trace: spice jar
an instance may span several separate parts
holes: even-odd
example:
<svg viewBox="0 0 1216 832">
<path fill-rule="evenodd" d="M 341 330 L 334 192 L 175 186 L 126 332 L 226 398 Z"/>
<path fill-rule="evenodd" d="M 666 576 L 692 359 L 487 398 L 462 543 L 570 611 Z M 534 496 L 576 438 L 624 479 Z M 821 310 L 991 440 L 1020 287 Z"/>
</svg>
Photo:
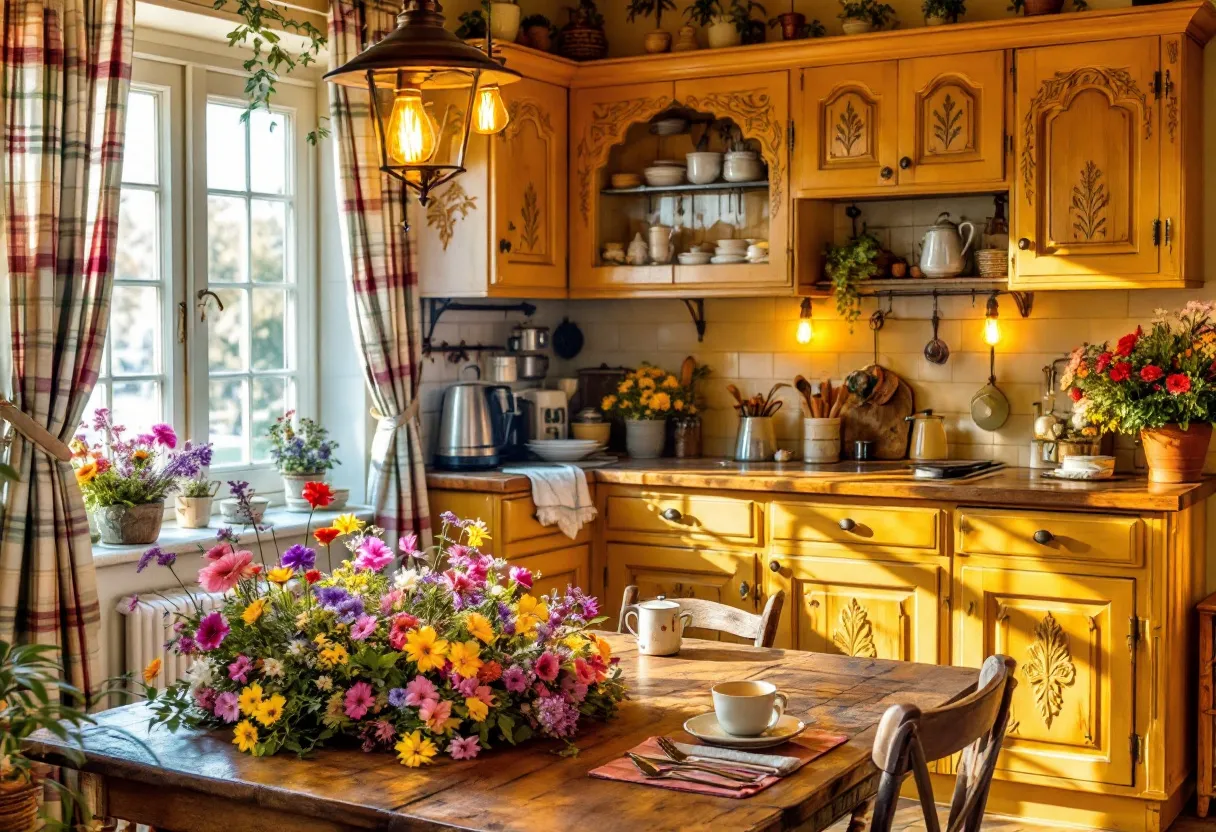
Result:
<svg viewBox="0 0 1216 832">
<path fill-rule="evenodd" d="M 700 457 L 702 453 L 702 428 L 700 415 L 690 415 L 673 419 L 673 439 L 674 457 L 679 458 L 693 458 Z"/>
</svg>

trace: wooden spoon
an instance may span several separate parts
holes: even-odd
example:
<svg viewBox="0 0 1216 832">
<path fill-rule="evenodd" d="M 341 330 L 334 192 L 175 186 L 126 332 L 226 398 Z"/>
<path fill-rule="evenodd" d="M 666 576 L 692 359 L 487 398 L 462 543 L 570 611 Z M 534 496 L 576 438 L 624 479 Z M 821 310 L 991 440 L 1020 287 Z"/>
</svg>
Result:
<svg viewBox="0 0 1216 832">
<path fill-rule="evenodd" d="M 736 385 L 729 383 L 725 386 L 728 391 L 736 401 L 738 407 L 742 408 L 744 405 L 744 401 L 740 391 Z"/>
<path fill-rule="evenodd" d="M 687 389 L 691 387 L 693 377 L 696 367 L 696 362 L 693 356 L 689 356 L 684 359 L 681 367 L 680 376 L 680 380 L 681 386 Z"/>
<path fill-rule="evenodd" d="M 808 408 L 811 408 L 813 413 L 812 398 L 813 392 L 809 381 L 801 375 L 795 376 L 795 388 L 801 395 Z"/>
</svg>

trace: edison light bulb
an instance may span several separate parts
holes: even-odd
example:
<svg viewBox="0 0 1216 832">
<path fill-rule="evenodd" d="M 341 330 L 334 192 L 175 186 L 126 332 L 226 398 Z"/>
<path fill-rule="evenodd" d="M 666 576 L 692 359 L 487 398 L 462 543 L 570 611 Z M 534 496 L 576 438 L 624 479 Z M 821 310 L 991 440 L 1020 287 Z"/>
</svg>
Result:
<svg viewBox="0 0 1216 832">
<path fill-rule="evenodd" d="M 796 341 L 800 344 L 809 344 L 813 336 L 813 328 L 810 319 L 803 319 L 798 322 L 796 333 Z"/>
<path fill-rule="evenodd" d="M 998 317 L 988 317 L 985 319 L 984 332 L 984 340 L 987 345 L 994 346 L 998 344 L 1000 340 L 1000 330 Z"/>
<path fill-rule="evenodd" d="M 481 88 L 478 92 L 473 128 L 474 132 L 487 135 L 495 134 L 503 130 L 508 123 L 509 117 L 501 96 L 498 85 L 491 84 Z"/>
<path fill-rule="evenodd" d="M 396 91 L 387 133 L 388 154 L 398 164 L 414 164 L 425 163 L 435 152 L 438 137 L 433 118 L 426 110 L 419 90 L 407 88 Z"/>
</svg>

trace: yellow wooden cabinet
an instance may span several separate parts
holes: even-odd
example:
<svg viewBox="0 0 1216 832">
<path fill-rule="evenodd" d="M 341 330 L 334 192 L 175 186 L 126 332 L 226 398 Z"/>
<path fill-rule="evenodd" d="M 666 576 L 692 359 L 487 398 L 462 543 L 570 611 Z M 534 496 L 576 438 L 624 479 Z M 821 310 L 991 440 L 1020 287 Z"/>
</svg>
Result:
<svg viewBox="0 0 1216 832">
<path fill-rule="evenodd" d="M 1003 186 L 1005 175 L 1005 108 L 1007 80 L 1005 52 L 999 51 L 807 68 L 800 71 L 795 176 L 796 196 L 823 197 L 992 190 Z"/>
<path fill-rule="evenodd" d="M 1199 285 L 1203 280 L 1194 257 L 1198 249 L 1186 234 L 1184 209 L 1196 207 L 1197 185 L 1184 188 L 1184 158 L 1197 158 L 1197 128 L 1183 120 L 1181 104 L 1198 82 L 1193 55 L 1198 50 L 1189 39 L 1150 36 L 1095 43 L 1018 50 L 1016 126 L 1018 168 L 1012 201 L 1016 252 L 1016 286 L 1089 288 Z M 1198 211 L 1187 210 L 1185 215 L 1198 219 Z"/>
<path fill-rule="evenodd" d="M 533 592 L 539 594 L 563 593 L 571 586 L 589 590 L 592 584 L 590 579 L 591 559 L 590 544 L 582 544 L 569 546 L 532 555 L 510 558 L 509 562 L 514 566 L 525 568 L 540 577 L 534 579 Z"/>
</svg>

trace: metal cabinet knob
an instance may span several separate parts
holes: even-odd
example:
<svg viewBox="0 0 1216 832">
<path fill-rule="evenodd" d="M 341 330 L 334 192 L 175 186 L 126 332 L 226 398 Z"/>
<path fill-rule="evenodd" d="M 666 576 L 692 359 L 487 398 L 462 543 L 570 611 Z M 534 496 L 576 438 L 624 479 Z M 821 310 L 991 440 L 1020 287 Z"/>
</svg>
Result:
<svg viewBox="0 0 1216 832">
<path fill-rule="evenodd" d="M 905 170 L 909 169 L 912 165 L 912 159 L 907 156 L 902 156 L 899 161 L 899 165 L 900 169 Z"/>
<path fill-rule="evenodd" d="M 840 529 L 847 532 L 852 531 L 856 528 L 856 522 L 852 519 L 847 517 L 840 520 L 838 524 Z"/>
<path fill-rule="evenodd" d="M 770 570 L 775 573 L 780 572 L 781 568 L 780 562 L 774 559 L 770 561 L 768 565 Z"/>
<path fill-rule="evenodd" d="M 1017 241 L 1017 245 L 1020 250 L 1027 251 L 1031 249 L 1032 245 L 1031 241 L 1027 238 L 1023 237 Z"/>
<path fill-rule="evenodd" d="M 660 517 L 671 522 L 679 522 L 682 518 L 682 513 L 678 510 L 674 508 L 667 508 L 660 513 Z"/>
<path fill-rule="evenodd" d="M 1054 535 L 1049 531 L 1044 529 L 1040 529 L 1034 533 L 1033 538 L 1035 542 L 1045 546 L 1054 540 Z"/>
<path fill-rule="evenodd" d="M 884 166 L 880 171 L 880 177 L 884 180 L 890 180 L 894 174 L 894 170 L 889 166 Z"/>
</svg>

